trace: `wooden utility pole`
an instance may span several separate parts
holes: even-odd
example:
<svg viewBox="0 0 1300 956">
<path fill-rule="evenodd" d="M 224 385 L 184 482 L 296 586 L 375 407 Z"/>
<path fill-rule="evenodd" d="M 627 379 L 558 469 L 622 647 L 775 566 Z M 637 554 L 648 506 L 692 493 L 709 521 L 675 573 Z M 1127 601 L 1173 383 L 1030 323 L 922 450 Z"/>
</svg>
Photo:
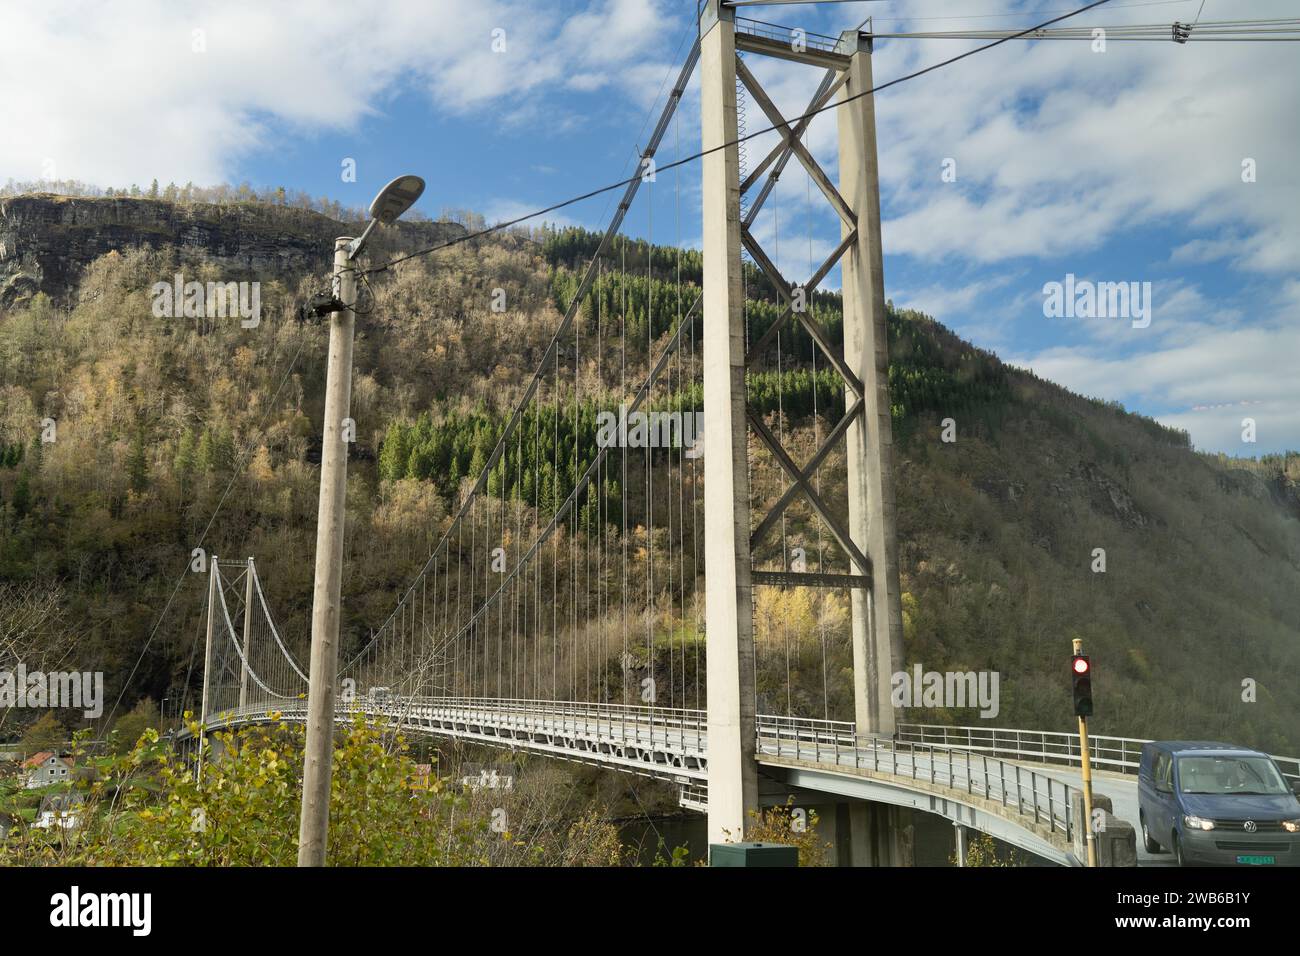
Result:
<svg viewBox="0 0 1300 956">
<path fill-rule="evenodd" d="M 324 866 L 326 857 L 337 675 L 348 447 L 344 437 L 344 421 L 350 415 L 350 391 L 355 320 L 356 266 L 349 256 L 350 237 L 336 239 L 334 267 L 335 296 L 347 307 L 331 313 L 315 567 L 304 780 L 300 824 L 298 866 Z"/>
</svg>

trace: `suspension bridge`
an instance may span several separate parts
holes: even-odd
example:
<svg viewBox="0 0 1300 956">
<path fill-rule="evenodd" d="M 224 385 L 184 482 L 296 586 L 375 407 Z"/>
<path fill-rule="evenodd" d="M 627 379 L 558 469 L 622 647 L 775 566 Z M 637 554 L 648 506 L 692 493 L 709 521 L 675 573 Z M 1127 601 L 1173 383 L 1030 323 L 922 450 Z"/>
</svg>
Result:
<svg viewBox="0 0 1300 956">
<path fill-rule="evenodd" d="M 860 842 L 852 857 L 857 862 L 897 863 L 906 858 L 886 808 L 909 808 L 946 817 L 956 825 L 984 832 L 1061 865 L 1079 865 L 1078 796 L 1080 753 L 1077 734 L 993 727 L 897 723 L 894 736 L 860 735 L 852 722 L 774 714 L 757 716 L 756 761 L 763 773 L 760 805 L 784 804 L 793 795 L 802 806 L 832 806 L 846 800 L 861 801 L 867 827 L 847 838 Z M 682 807 L 708 812 L 708 726 L 706 710 L 612 701 L 454 695 L 443 656 L 437 668 L 414 645 L 432 632 L 417 620 L 389 656 L 360 654 L 344 670 L 335 714 L 341 724 L 357 719 L 406 732 L 535 754 L 654 778 L 676 785 Z M 272 720 L 306 721 L 307 678 L 279 635 L 252 562 L 213 560 L 209 573 L 211 641 L 202 722 L 206 730 L 231 729 Z M 1098 791 L 1111 799 L 1114 819 L 1138 826 L 1136 780 L 1141 739 L 1093 735 L 1090 740 Z M 1138 843 L 1139 865 L 1172 865 L 1172 858 L 1149 853 Z M 1300 758 L 1274 757 L 1289 779 L 1300 779 Z M 873 823 L 885 831 L 877 837 L 869 829 Z"/>
<path fill-rule="evenodd" d="M 899 809 L 938 813 L 964 830 L 987 832 L 1049 861 L 1076 866 L 1082 858 L 1077 736 L 1058 732 L 898 723 L 890 700 L 891 675 L 905 667 L 894 505 L 891 419 L 870 34 L 855 29 L 830 38 L 747 20 L 716 0 L 708 0 L 667 102 L 605 231 L 585 254 L 556 332 L 476 469 L 454 489 L 454 514 L 388 617 L 361 640 L 344 641 L 336 680 L 318 691 L 335 700 L 335 718 L 575 761 L 670 782 L 684 807 L 708 813 L 710 843 L 740 837 L 753 810 L 788 799 L 847 808 L 834 839 L 848 841 L 852 863 L 907 863 Z M 252 558 L 238 561 L 211 560 L 200 723 L 206 731 L 277 719 L 306 722 L 309 682 L 302 637 L 280 633 Z M 698 69 L 701 99 L 702 163 L 703 255 L 681 251 L 679 212 L 674 250 L 654 246 L 653 206 L 646 207 L 645 243 L 621 234 L 639 191 L 659 189 L 671 169 L 675 208 L 683 159 L 676 109 Z M 792 282 L 757 237 L 768 199 L 792 158 L 841 237 L 828 256 L 814 259 L 810 234 L 807 274 Z M 1135 777 L 1139 739 L 1096 737 L 1097 790 L 1113 800 L 1112 826 L 1138 825 Z M 804 112 L 786 118 L 747 63 L 758 57 L 822 75 Z M 839 182 L 826 175 L 807 145 L 808 125 L 822 111 L 836 118 Z M 416 435 L 408 454 L 441 469 L 455 456 L 434 437 Z M 836 267 L 842 279 L 842 310 L 817 288 Z M 326 441 L 340 441 L 341 421 L 326 421 Z M 1287 773 L 1300 777 L 1300 762 L 1279 758 Z M 678 154 L 660 162 L 672 132 Z M 767 141 L 747 131 L 762 121 Z"/>
</svg>

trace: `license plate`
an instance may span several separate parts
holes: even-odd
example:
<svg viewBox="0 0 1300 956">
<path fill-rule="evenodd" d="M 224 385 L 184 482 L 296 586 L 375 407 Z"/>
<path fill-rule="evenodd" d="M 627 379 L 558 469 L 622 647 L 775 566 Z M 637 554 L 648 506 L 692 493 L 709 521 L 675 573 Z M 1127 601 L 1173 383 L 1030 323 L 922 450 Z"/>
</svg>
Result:
<svg viewBox="0 0 1300 956">
<path fill-rule="evenodd" d="M 1254 865 L 1275 865 L 1275 857 L 1270 855 L 1269 856 L 1249 855 L 1237 855 L 1236 860 L 1237 864 Z"/>
</svg>

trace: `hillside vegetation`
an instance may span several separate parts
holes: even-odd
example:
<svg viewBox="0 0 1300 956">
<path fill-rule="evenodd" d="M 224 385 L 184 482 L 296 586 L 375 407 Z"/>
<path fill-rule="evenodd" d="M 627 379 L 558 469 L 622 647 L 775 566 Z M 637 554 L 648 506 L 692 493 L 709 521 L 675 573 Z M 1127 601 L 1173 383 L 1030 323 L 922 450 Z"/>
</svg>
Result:
<svg viewBox="0 0 1300 956">
<path fill-rule="evenodd" d="M 1071 637 L 1083 637 L 1095 662 L 1096 732 L 1152 737 L 1221 737 L 1286 753 L 1300 752 L 1300 644 L 1300 456 L 1244 461 L 1196 453 L 1184 434 L 1009 368 L 922 314 L 890 310 L 889 323 L 907 666 L 1001 672 L 999 725 L 1071 730 L 1067 662 Z M 203 579 L 186 570 L 194 547 L 232 558 L 252 555 L 285 638 L 301 653 L 308 632 L 326 343 L 323 327 L 296 319 L 297 305 L 323 286 L 322 276 L 289 269 L 235 275 L 179 242 L 159 244 L 156 235 L 145 248 L 124 247 L 95 259 L 67 289 L 48 289 L 0 311 L 0 579 L 56 588 L 60 639 L 75 630 L 75 668 L 106 671 L 110 703 L 124 690 L 123 711 L 145 696 L 195 705 Z M 374 310 L 358 320 L 352 414 L 359 426 L 349 471 L 344 650 L 365 641 L 437 541 L 468 479 L 477 477 L 552 334 L 596 239 L 587 232 L 510 234 L 413 260 L 373 280 Z M 600 279 L 583 315 L 582 341 L 604 343 L 583 371 L 594 399 L 579 431 L 639 380 L 667 333 L 698 292 L 699 254 L 628 242 Z M 774 591 L 760 598 L 760 647 L 795 636 L 790 693 L 764 683 L 767 704 L 812 716 L 846 716 L 845 613 L 835 600 Z M 783 409 L 788 438 L 803 458 L 843 411 L 842 390 L 822 363 L 814 374 L 807 337 L 789 336 L 780 381 L 769 368 L 751 381 L 751 398 L 769 416 Z M 156 318 L 151 309 L 150 287 L 180 270 L 197 279 L 262 281 L 262 322 Z M 760 278 L 748 276 L 750 332 L 759 336 L 779 311 Z M 508 459 L 488 493 L 534 497 L 510 477 L 526 472 Z M 542 475 L 549 496 L 566 495 L 584 461 Z M 813 312 L 838 339 L 840 298 L 818 293 Z M 755 494 L 768 501 L 781 491 L 772 465 L 756 462 Z M 909 719 L 978 724 L 975 711 L 913 712 Z M 832 675 L 825 676 L 815 634 L 833 631 Z M 787 537 L 812 544 L 814 531 L 793 512 Z M 543 436 L 574 424 L 542 418 L 526 426 Z M 680 408 L 698 407 L 698 397 L 685 388 L 671 400 Z M 626 327 L 628 347 L 619 354 L 609 334 Z M 57 440 L 40 441 L 45 418 L 57 422 Z M 940 438 L 944 418 L 955 419 L 957 441 Z M 1106 572 L 1093 572 L 1094 548 L 1105 548 Z M 494 289 L 505 289 L 505 312 L 491 309 Z M 1253 701 L 1242 700 L 1245 680 L 1256 682 Z"/>
</svg>

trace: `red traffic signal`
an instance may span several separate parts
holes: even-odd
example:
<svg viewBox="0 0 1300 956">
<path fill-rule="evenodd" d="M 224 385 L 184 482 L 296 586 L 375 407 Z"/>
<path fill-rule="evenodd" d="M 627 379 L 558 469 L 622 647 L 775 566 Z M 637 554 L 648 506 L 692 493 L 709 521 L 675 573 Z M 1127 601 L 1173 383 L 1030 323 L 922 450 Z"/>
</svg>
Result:
<svg viewBox="0 0 1300 956">
<path fill-rule="evenodd" d="M 1093 706 L 1091 686 L 1091 669 L 1090 660 L 1086 655 L 1077 654 L 1072 657 L 1072 691 L 1075 716 L 1085 717 L 1093 715 Z"/>
</svg>

